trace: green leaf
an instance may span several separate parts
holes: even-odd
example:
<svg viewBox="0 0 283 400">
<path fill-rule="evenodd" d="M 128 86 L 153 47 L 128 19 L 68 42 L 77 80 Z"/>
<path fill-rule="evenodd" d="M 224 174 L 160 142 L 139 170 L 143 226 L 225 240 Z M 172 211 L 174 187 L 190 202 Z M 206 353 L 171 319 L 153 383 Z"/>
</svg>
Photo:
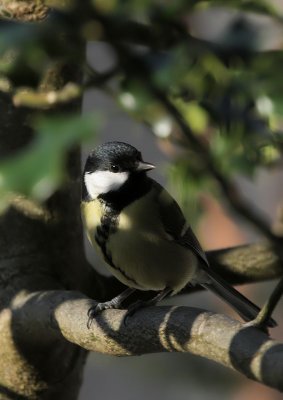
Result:
<svg viewBox="0 0 283 400">
<path fill-rule="evenodd" d="M 188 153 L 186 157 L 182 157 L 174 161 L 168 168 L 169 188 L 180 205 L 186 217 L 192 225 L 196 225 L 202 213 L 202 204 L 201 199 L 204 193 L 215 193 L 216 189 L 214 182 L 207 174 L 205 170 L 197 158 L 193 153 Z"/>
<path fill-rule="evenodd" d="M 86 115 L 72 117 L 66 116 L 43 118 L 38 119 L 34 124 L 37 131 L 37 134 L 33 142 L 19 153 L 5 161 L 0 163 L 0 199 L 9 199 L 9 194 L 14 193 L 25 195 L 39 201 L 42 201 L 49 197 L 62 183 L 66 175 L 65 168 L 66 154 L 72 147 L 92 137 L 97 129 L 99 119 L 95 116 Z"/>
<path fill-rule="evenodd" d="M 255 146 L 255 143 L 253 144 L 242 143 L 242 137 L 237 135 L 236 129 L 233 135 L 228 136 L 226 135 L 222 135 L 219 133 L 214 135 L 210 141 L 211 151 L 218 169 L 226 176 L 229 177 L 233 176 L 237 174 L 242 174 L 252 176 L 257 166 L 258 160 L 254 157 L 258 150 Z"/>
<path fill-rule="evenodd" d="M 175 102 L 175 103 L 181 112 L 185 120 L 193 131 L 198 134 L 203 134 L 205 131 L 207 127 L 208 123 L 208 116 L 206 111 L 198 104 L 194 101 L 188 102 L 183 102 L 179 99 L 178 98 Z"/>
</svg>

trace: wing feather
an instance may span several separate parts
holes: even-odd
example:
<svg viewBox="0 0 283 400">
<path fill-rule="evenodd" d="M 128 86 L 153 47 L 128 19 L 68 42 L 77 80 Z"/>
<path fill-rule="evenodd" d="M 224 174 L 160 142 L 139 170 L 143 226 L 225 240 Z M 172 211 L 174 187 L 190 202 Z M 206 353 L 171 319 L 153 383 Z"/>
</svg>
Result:
<svg viewBox="0 0 283 400">
<path fill-rule="evenodd" d="M 188 224 L 185 218 L 183 213 L 178 204 L 167 191 L 154 181 L 154 187 L 158 194 L 157 196 L 158 208 L 161 220 L 165 231 L 179 244 L 188 248 L 193 251 L 196 256 L 207 266 L 209 265 L 205 254 L 201 246 L 192 229 Z"/>
</svg>

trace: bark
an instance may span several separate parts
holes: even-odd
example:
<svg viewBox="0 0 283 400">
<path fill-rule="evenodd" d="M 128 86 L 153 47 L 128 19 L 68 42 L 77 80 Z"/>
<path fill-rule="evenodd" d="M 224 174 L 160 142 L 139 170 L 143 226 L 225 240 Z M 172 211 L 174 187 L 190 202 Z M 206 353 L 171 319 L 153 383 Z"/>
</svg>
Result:
<svg viewBox="0 0 283 400">
<path fill-rule="evenodd" d="M 56 346 L 51 343 L 38 343 L 34 346 L 27 345 L 24 335 L 17 335 L 13 322 L 13 314 L 11 310 L 18 295 L 22 293 L 30 293 L 36 290 L 46 290 L 73 287 L 81 288 L 87 270 L 85 266 L 79 210 L 80 192 L 77 178 L 80 173 L 80 155 L 78 150 L 74 150 L 71 155 L 73 165 L 69 184 L 53 196 L 46 204 L 44 212 L 36 213 L 33 207 L 27 207 L 25 201 L 20 199 L 0 219 L 0 294 L 1 298 L 0 333 L 0 363 L 1 399 L 16 398 L 20 395 L 24 398 L 65 399 L 75 399 L 80 384 L 82 367 L 86 353 L 62 340 L 57 341 Z M 5 105 L 6 109 L 13 117 L 9 125 L 1 123 L 1 143 L 8 147 L 9 137 L 13 137 L 16 143 L 19 136 L 19 143 L 28 140 L 31 135 L 28 128 L 26 136 L 24 130 L 26 113 L 14 109 L 11 103 L 6 98 Z M 71 374 L 67 373 L 70 360 L 75 365 Z M 29 327 L 24 327 L 27 334 Z"/>
<path fill-rule="evenodd" d="M 76 399 L 81 382 L 83 366 L 85 361 L 86 351 L 60 337 L 55 340 L 41 340 L 32 334 L 30 326 L 22 326 L 20 331 L 14 313 L 18 299 L 34 291 L 75 288 L 81 289 L 88 277 L 89 269 L 84 257 L 81 222 L 79 213 L 80 193 L 80 149 L 75 149 L 69 154 L 68 169 L 69 177 L 65 186 L 47 201 L 43 208 L 37 208 L 28 200 L 21 198 L 15 199 L 9 210 L 0 219 L 0 302 L 1 306 L 0 323 L 0 399 Z M 33 139 L 34 133 L 28 124 L 34 112 L 26 108 L 14 107 L 9 96 L 0 93 L 0 158 L 8 157 L 26 146 Z M 43 3 L 36 1 L 32 2 L 18 1 L 9 2 L 1 0 L 0 5 L 1 15 L 22 21 L 40 21 L 46 16 L 47 10 Z M 75 82 L 80 80 L 80 72 L 73 65 L 55 69 L 54 73 L 49 73 L 50 79 L 44 79 L 43 90 L 63 87 L 70 80 Z M 64 112 L 72 112 L 80 109 L 80 102 L 76 101 L 64 108 Z"/>
<path fill-rule="evenodd" d="M 238 284 L 252 282 L 257 282 L 265 280 L 272 279 L 282 276 L 283 272 L 283 265 L 273 245 L 267 242 L 262 242 L 237 247 L 212 251 L 207 252 L 207 256 L 210 263 L 218 273 L 232 284 Z"/>
<path fill-rule="evenodd" d="M 243 374 L 252 379 L 282 391 L 283 387 L 282 377 L 283 371 L 283 344 L 269 338 L 268 334 L 254 328 L 246 328 L 239 322 L 222 315 L 187 307 L 152 307 L 141 310 L 134 316 L 130 318 L 125 326 L 123 319 L 125 315 L 125 310 L 107 310 L 96 318 L 89 330 L 87 326 L 87 311 L 91 304 L 90 300 L 79 293 L 62 291 L 33 293 L 18 303 L 17 309 L 21 316 L 19 322 L 22 327 L 30 326 L 31 334 L 40 341 L 44 338 L 55 341 L 63 338 L 88 350 L 119 356 L 129 356 L 160 352 L 189 352 L 211 359 Z"/>
</svg>

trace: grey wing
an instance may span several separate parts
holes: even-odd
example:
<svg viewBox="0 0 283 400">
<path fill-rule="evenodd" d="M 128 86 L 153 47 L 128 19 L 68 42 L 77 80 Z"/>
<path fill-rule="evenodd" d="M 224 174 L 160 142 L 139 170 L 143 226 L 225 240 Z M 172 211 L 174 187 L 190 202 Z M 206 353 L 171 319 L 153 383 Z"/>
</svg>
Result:
<svg viewBox="0 0 283 400">
<path fill-rule="evenodd" d="M 177 243 L 183 246 L 187 247 L 192 250 L 201 261 L 207 266 L 209 265 L 208 261 L 204 252 L 198 240 L 193 232 L 191 228 L 187 223 L 182 211 L 177 203 L 165 189 L 160 186 L 157 182 L 153 181 L 155 189 L 158 194 L 158 208 L 164 229 Z"/>
<path fill-rule="evenodd" d="M 201 259 L 208 268 L 209 264 L 209 263 L 205 254 L 198 240 L 190 226 L 188 226 L 188 227 L 184 234 L 179 240 L 180 244 L 181 244 L 188 247 L 193 250 L 196 255 Z"/>
<path fill-rule="evenodd" d="M 172 239 L 177 240 L 180 238 L 186 224 L 185 218 L 180 208 L 176 202 L 168 192 L 161 186 L 157 182 L 153 181 L 154 189 L 156 193 L 156 200 L 158 211 L 162 225 L 162 226 L 166 233 L 170 235 Z"/>
</svg>

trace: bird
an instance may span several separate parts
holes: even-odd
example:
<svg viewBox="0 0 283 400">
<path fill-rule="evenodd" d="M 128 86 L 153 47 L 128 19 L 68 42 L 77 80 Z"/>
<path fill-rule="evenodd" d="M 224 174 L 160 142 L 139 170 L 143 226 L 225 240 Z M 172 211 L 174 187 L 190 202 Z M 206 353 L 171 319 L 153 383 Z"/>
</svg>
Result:
<svg viewBox="0 0 283 400">
<path fill-rule="evenodd" d="M 209 264 L 207 257 L 192 229 L 178 204 L 163 186 L 148 176 L 148 172 L 154 169 L 156 165 L 144 161 L 141 152 L 128 143 L 113 141 L 98 145 L 87 157 L 82 178 L 82 188 L 81 211 L 82 219 L 89 241 L 104 260 L 107 267 L 114 276 L 128 288 L 108 301 L 96 303 L 88 311 L 88 329 L 94 318 L 104 310 L 123 308 L 123 302 L 136 291 L 154 291 L 152 297 L 147 300 L 138 300 L 129 305 L 127 315 L 133 315 L 139 308 L 154 305 L 166 297 L 178 293 L 187 285 L 200 285 L 213 292 L 229 304 L 246 321 L 253 321 L 261 310 L 215 272 Z M 270 317 L 266 324 L 272 328 L 277 323 Z"/>
</svg>

